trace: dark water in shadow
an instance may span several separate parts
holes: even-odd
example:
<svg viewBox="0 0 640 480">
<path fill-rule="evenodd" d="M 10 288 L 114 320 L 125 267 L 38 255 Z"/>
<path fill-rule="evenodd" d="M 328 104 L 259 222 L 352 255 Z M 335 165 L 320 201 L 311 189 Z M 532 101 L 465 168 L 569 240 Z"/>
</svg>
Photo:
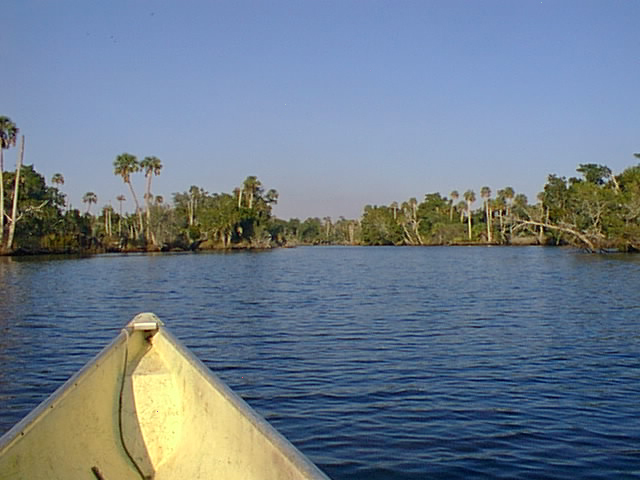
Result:
<svg viewBox="0 0 640 480">
<path fill-rule="evenodd" d="M 152 311 L 215 372 L 334 479 L 507 478 L 640 478 L 640 258 L 629 256 L 592 256 L 569 250 L 533 248 L 345 248 L 329 247 L 217 254 L 140 255 L 78 259 L 0 259 L 0 431 L 5 432 L 96 353 L 138 312 Z"/>
</svg>

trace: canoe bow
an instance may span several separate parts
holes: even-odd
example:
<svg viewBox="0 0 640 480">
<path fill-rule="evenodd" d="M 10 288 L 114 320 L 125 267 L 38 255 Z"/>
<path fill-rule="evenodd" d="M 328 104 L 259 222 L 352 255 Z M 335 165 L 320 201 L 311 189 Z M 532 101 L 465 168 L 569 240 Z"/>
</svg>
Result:
<svg viewBox="0 0 640 480">
<path fill-rule="evenodd" d="M 328 480 L 327 476 L 249 406 L 172 335 L 157 316 L 151 313 L 143 313 L 136 316 L 108 346 L 26 417 L 0 438 L 0 479 L 18 478 L 41 479 L 64 478 L 95 478 L 102 480 L 199 478 Z"/>
</svg>

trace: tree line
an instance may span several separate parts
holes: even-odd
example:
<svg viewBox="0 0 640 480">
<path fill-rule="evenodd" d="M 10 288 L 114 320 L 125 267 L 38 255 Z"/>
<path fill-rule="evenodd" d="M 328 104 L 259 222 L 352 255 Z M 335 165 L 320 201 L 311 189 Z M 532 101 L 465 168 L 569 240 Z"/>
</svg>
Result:
<svg viewBox="0 0 640 480">
<path fill-rule="evenodd" d="M 152 194 L 152 180 L 162 172 L 163 162 L 155 156 L 138 157 L 130 153 L 117 154 L 113 162 L 113 174 L 121 178 L 128 191 L 117 196 L 118 210 L 108 203 L 95 213 L 90 210 L 100 199 L 91 190 L 83 196 L 84 211 L 70 207 L 63 192 L 64 176 L 60 173 L 54 174 L 49 183 L 30 165 L 24 165 L 24 136 L 19 138 L 19 128 L 7 117 L 0 115 L 0 252 L 82 252 L 252 248 L 305 245 L 449 245 L 472 244 L 510 245 L 536 244 L 545 245 L 572 245 L 592 252 L 609 250 L 640 251 L 640 165 L 631 166 L 615 176 L 607 166 L 596 164 L 580 164 L 577 169 L 579 176 L 568 178 L 550 175 L 534 203 L 508 185 L 494 193 L 487 185 L 479 189 L 479 195 L 473 190 L 451 191 L 448 197 L 438 193 L 428 193 L 420 201 L 414 198 L 385 205 L 366 205 L 359 219 L 316 218 L 281 220 L 272 215 L 272 207 L 278 202 L 278 191 L 264 187 L 257 177 L 249 176 L 230 193 L 210 193 L 196 185 L 183 192 L 174 193 L 170 201 Z M 5 171 L 3 151 L 18 146 L 15 171 Z M 139 172 L 145 176 L 144 204 L 140 203 L 131 178 Z M 123 212 L 123 204 L 129 195 L 135 206 L 134 213 Z M 482 205 L 474 209 L 477 199 Z"/>
<path fill-rule="evenodd" d="M 427 193 L 421 201 L 414 198 L 385 205 L 366 205 L 360 220 L 341 219 L 334 223 L 328 218 L 310 218 L 302 222 L 294 218 L 287 222 L 279 221 L 279 235 L 288 243 L 319 244 L 385 245 L 425 246 L 430 245 L 569 245 L 591 252 L 617 251 L 640 252 L 640 164 L 628 168 L 616 175 L 607 166 L 589 163 L 579 165 L 576 171 L 580 176 L 566 178 L 551 174 L 535 202 L 530 204 L 526 194 L 516 193 L 510 185 L 500 189 L 494 195 L 490 187 L 484 186 L 479 189 L 479 199 L 474 190 L 470 189 L 461 194 L 455 189 L 447 197 L 439 193 Z M 475 200 L 481 200 L 481 206 L 474 209 Z M 640 160 L 640 153 L 635 153 L 636 160 Z"/>
<path fill-rule="evenodd" d="M 395 202 L 388 206 L 366 206 L 360 223 L 362 239 L 365 244 L 384 245 L 418 245 L 473 244 L 518 245 L 528 244 L 549 245 L 572 245 L 590 252 L 615 250 L 628 252 L 640 250 L 640 165 L 632 166 L 615 176 L 608 166 L 590 163 L 578 165 L 577 171 L 581 176 L 566 178 L 551 174 L 532 205 L 524 194 L 516 194 L 512 187 L 500 188 L 494 197 L 490 188 L 485 186 L 480 189 L 481 207 L 474 210 L 472 206 L 477 199 L 474 190 L 466 190 L 462 196 L 454 189 L 447 198 L 438 193 L 428 193 L 420 204 L 414 197 L 401 204 Z M 633 155 L 640 160 L 640 154 Z"/>
</svg>

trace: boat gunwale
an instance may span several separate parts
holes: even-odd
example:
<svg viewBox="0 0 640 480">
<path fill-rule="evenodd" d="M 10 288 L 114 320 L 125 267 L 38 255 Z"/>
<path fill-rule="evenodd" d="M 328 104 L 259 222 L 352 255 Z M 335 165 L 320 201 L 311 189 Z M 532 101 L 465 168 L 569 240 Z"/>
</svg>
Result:
<svg viewBox="0 0 640 480">
<path fill-rule="evenodd" d="M 113 350 L 122 344 L 126 344 L 129 338 L 129 334 L 125 328 L 99 352 L 93 357 L 51 394 L 42 401 L 23 418 L 0 437 L 0 454 L 23 436 L 26 435 L 37 422 L 40 417 L 44 417 L 50 409 L 52 409 L 68 395 L 72 393 L 75 386 L 81 382 L 83 378 L 100 365 L 102 360 L 111 354 Z"/>
<path fill-rule="evenodd" d="M 241 396 L 236 393 L 179 340 L 168 329 L 161 327 L 160 332 L 195 370 L 196 369 L 224 398 L 266 438 L 273 444 L 276 449 L 284 453 L 287 459 L 311 479 L 318 480 L 330 480 L 306 455 L 299 450 L 282 434 L 262 416 L 255 411 Z"/>
</svg>

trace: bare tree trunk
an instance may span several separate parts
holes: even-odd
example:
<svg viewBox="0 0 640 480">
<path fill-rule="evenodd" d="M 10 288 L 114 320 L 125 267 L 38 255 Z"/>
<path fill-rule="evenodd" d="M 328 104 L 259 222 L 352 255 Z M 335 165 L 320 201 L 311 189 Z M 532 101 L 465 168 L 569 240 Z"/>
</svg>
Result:
<svg viewBox="0 0 640 480">
<path fill-rule="evenodd" d="M 112 223 L 111 208 L 105 208 L 103 212 L 104 212 L 105 231 L 106 235 L 110 237 L 112 234 Z"/>
<path fill-rule="evenodd" d="M 132 185 L 130 181 L 126 183 L 128 183 L 136 208 L 136 212 L 138 217 L 140 232 L 144 232 L 144 229 L 142 215 L 141 209 L 136 195 Z"/>
<path fill-rule="evenodd" d="M 21 138 L 20 151 L 16 165 L 15 183 L 14 190 L 14 194 L 8 239 L 7 242 L 7 251 L 11 251 L 14 237 L 17 220 L 17 213 L 18 199 L 20 175 L 23 161 L 25 137 L 22 134 Z"/>
<path fill-rule="evenodd" d="M 544 227 L 542 226 L 539 227 L 538 238 L 538 242 L 541 246 L 542 245 L 545 243 L 544 240 Z"/>
<path fill-rule="evenodd" d="M 492 242 L 492 217 L 491 219 L 492 214 L 491 209 L 489 204 L 489 200 L 488 198 L 485 202 L 485 211 L 487 227 L 487 242 L 490 243 Z"/>
<path fill-rule="evenodd" d="M 424 242 L 419 232 L 419 223 L 418 221 L 414 221 L 413 227 L 415 235 L 416 235 L 417 241 L 419 245 L 424 245 Z"/>
<path fill-rule="evenodd" d="M 584 244 L 586 250 L 590 252 L 595 252 L 597 249 L 594 244 L 586 235 L 579 231 L 575 229 L 568 227 L 533 221 L 529 220 L 519 220 L 519 225 L 526 225 L 535 226 L 557 230 L 563 232 L 570 234 L 574 236 L 580 241 Z"/>
<path fill-rule="evenodd" d="M 467 211 L 468 231 L 468 238 L 470 242 L 472 238 L 472 228 L 471 209 L 471 202 L 467 201 Z"/>
<path fill-rule="evenodd" d="M 120 213 L 118 225 L 119 235 L 120 237 L 122 234 L 122 208 L 120 208 Z"/>
<path fill-rule="evenodd" d="M 151 185 L 153 173 L 149 173 L 147 180 L 147 189 L 145 197 L 146 205 L 147 234 L 147 240 L 151 242 L 155 246 L 157 245 L 156 238 L 154 233 L 151 228 L 151 209 L 150 211 L 151 203 Z"/>
<path fill-rule="evenodd" d="M 151 187 L 151 173 L 147 177 L 147 187 L 145 196 L 146 216 L 146 236 L 148 241 L 152 240 L 151 239 L 150 228 L 151 220 L 150 201 L 151 191 L 150 193 Z"/>
<path fill-rule="evenodd" d="M 404 233 L 405 242 L 410 245 L 414 245 L 415 243 L 404 223 L 403 224 L 402 226 Z"/>
<path fill-rule="evenodd" d="M 4 192 L 3 169 L 3 149 L 0 145 L 0 252 L 3 248 L 4 232 Z"/>
<path fill-rule="evenodd" d="M 238 189 L 238 209 L 242 208 L 241 207 L 242 197 L 243 193 L 242 189 Z"/>
<path fill-rule="evenodd" d="M 620 193 L 620 187 L 617 180 L 615 175 L 611 174 L 610 179 L 611 177 L 612 182 L 614 185 L 615 191 L 618 193 Z"/>
</svg>

